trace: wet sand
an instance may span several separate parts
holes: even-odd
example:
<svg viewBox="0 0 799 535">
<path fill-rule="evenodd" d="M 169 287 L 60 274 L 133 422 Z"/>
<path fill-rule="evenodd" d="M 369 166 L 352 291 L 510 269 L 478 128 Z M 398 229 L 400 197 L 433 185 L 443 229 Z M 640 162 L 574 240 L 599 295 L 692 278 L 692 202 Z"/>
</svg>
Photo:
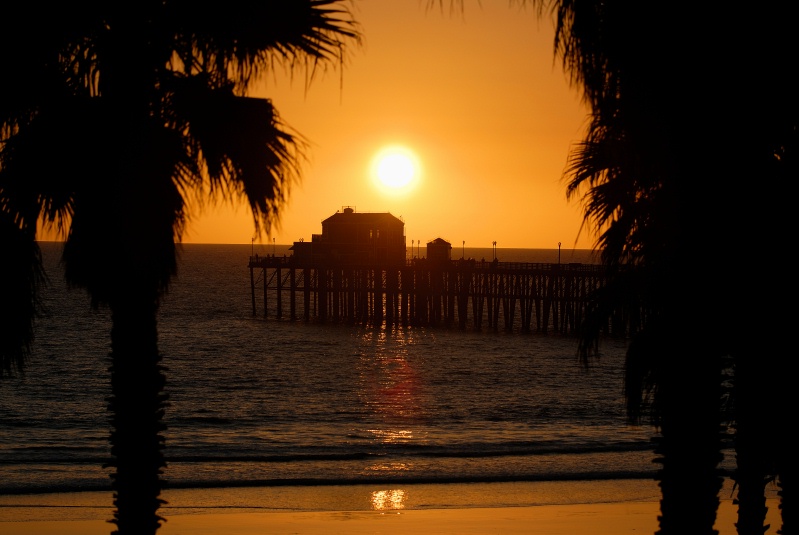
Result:
<svg viewBox="0 0 799 535">
<path fill-rule="evenodd" d="M 229 493 L 216 488 L 217 498 L 230 501 L 226 506 L 190 507 L 184 504 L 206 503 L 208 490 L 198 489 L 181 492 L 176 498 L 183 506 L 165 508 L 162 512 L 167 520 L 158 535 L 261 535 L 265 533 L 280 535 L 379 534 L 383 535 L 428 534 L 497 534 L 570 535 L 576 533 L 602 535 L 655 533 L 659 506 L 656 495 L 639 501 L 625 499 L 591 503 L 524 505 L 514 506 L 425 508 L 374 510 L 306 510 L 278 511 L 246 506 L 242 501 L 242 496 L 258 496 L 259 489 L 238 489 Z M 106 493 L 93 493 L 93 498 L 87 502 L 88 495 L 75 494 L 63 495 L 0 497 L 0 531 L 5 535 L 108 535 L 114 527 L 105 520 L 110 518 L 110 507 L 92 505 L 98 496 L 110 499 Z M 735 535 L 736 507 L 729 498 L 723 498 L 718 514 L 716 525 L 720 535 Z M 574 482 L 575 493 L 583 494 L 587 485 L 596 488 L 598 495 L 613 494 L 614 482 Z M 768 522 L 772 525 L 766 534 L 775 534 L 780 525 L 777 499 L 769 498 Z M 499 488 L 515 489 L 509 484 L 500 484 Z"/>
</svg>

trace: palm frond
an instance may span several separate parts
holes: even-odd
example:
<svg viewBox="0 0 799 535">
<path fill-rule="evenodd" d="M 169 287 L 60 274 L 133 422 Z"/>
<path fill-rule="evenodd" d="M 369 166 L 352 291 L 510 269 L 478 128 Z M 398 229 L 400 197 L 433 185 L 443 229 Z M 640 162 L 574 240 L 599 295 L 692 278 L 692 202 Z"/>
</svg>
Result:
<svg viewBox="0 0 799 535">
<path fill-rule="evenodd" d="M 341 0 L 275 0 L 268 2 L 255 2 L 248 0 L 236 0 L 225 4 L 225 8 L 220 10 L 196 9 L 194 3 L 174 2 L 169 3 L 180 29 L 175 49 L 187 73 L 208 72 L 234 77 L 241 88 L 273 68 L 275 62 L 292 66 L 298 61 L 306 62 L 312 71 L 318 66 L 331 61 L 345 63 L 348 42 L 360 42 L 360 31 L 349 11 L 341 7 Z"/>
<path fill-rule="evenodd" d="M 231 87 L 211 88 L 204 83 L 201 76 L 177 81 L 173 111 L 176 124 L 184 124 L 193 156 L 199 160 L 198 168 L 203 169 L 209 192 L 211 197 L 226 200 L 245 200 L 252 211 L 257 232 L 268 231 L 279 222 L 278 208 L 284 204 L 292 184 L 299 180 L 301 163 L 304 159 L 305 142 L 299 135 L 289 132 L 269 100 L 235 96 Z"/>
</svg>

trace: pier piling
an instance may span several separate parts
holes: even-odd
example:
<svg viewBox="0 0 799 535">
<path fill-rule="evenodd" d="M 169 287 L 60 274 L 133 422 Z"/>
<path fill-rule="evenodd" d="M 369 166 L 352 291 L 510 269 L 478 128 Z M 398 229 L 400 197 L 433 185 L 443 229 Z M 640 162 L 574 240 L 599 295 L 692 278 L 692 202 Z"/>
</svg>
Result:
<svg viewBox="0 0 799 535">
<path fill-rule="evenodd" d="M 263 293 L 263 315 L 283 319 L 283 301 L 289 302 L 288 320 L 343 322 L 375 326 L 428 326 L 480 330 L 486 325 L 490 330 L 574 334 L 578 329 L 589 293 L 605 283 L 605 272 L 603 266 L 591 264 L 489 262 L 462 259 L 438 262 L 416 259 L 397 265 L 326 264 L 298 262 L 294 257 L 254 256 L 249 261 L 253 315 L 258 316 L 255 297 L 257 285 L 261 284 Z"/>
</svg>

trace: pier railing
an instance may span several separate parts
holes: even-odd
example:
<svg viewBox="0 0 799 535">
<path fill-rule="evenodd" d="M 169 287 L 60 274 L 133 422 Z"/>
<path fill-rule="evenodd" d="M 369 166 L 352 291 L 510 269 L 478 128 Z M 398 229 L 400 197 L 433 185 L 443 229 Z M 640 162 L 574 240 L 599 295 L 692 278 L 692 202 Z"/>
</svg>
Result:
<svg viewBox="0 0 799 535">
<path fill-rule="evenodd" d="M 510 331 L 575 333 L 582 319 L 589 293 L 605 284 L 605 269 L 601 265 L 572 263 L 534 263 L 463 260 L 432 261 L 428 259 L 412 259 L 391 265 L 339 264 L 285 257 L 255 255 L 249 259 L 253 316 L 259 314 L 257 303 L 261 295 L 263 315 L 290 320 L 346 322 L 379 326 L 442 326 L 478 330 L 485 328 Z"/>
</svg>

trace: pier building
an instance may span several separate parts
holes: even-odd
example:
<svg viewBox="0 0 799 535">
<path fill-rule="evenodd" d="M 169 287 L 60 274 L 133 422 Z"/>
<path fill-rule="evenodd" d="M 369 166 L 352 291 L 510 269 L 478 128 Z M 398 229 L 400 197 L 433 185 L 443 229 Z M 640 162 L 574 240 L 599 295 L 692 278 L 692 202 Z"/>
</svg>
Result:
<svg viewBox="0 0 799 535">
<path fill-rule="evenodd" d="M 349 264 L 362 263 L 386 265 L 395 265 L 404 262 L 406 252 L 403 220 L 389 213 L 357 212 L 354 207 L 346 206 L 322 221 L 322 233 L 312 235 L 311 243 L 302 241 L 295 242 L 291 248 L 293 254 L 298 260 L 338 264 Z"/>
</svg>

